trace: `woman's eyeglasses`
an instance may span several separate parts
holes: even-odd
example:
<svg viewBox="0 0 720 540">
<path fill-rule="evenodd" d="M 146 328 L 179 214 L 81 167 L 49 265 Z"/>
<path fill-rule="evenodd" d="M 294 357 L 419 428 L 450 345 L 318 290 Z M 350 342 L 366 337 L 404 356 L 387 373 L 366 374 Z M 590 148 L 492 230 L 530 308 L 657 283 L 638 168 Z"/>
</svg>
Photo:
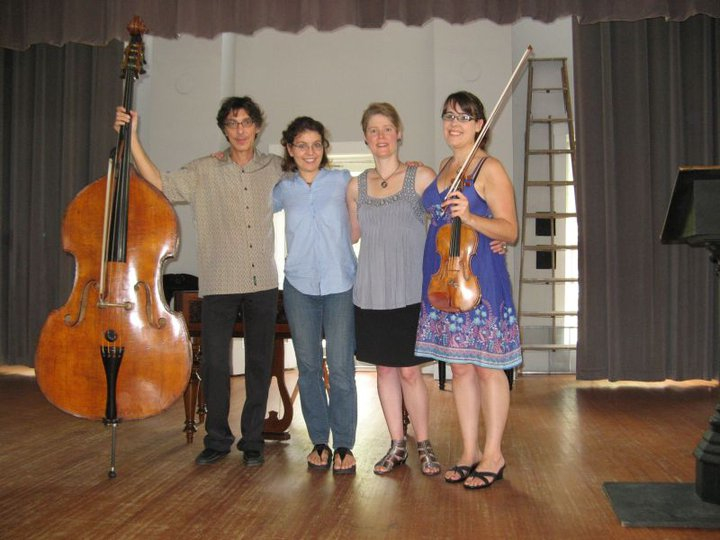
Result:
<svg viewBox="0 0 720 540">
<path fill-rule="evenodd" d="M 449 122 L 458 121 L 461 123 L 466 123 L 477 119 L 473 116 L 465 113 L 461 114 L 456 114 L 449 112 L 441 114 L 441 118 L 445 121 Z"/>
<path fill-rule="evenodd" d="M 311 145 L 303 142 L 297 144 L 293 143 L 291 144 L 294 148 L 303 153 L 308 152 L 311 148 L 315 151 L 322 151 L 324 147 L 323 142 L 316 142 Z"/>
</svg>

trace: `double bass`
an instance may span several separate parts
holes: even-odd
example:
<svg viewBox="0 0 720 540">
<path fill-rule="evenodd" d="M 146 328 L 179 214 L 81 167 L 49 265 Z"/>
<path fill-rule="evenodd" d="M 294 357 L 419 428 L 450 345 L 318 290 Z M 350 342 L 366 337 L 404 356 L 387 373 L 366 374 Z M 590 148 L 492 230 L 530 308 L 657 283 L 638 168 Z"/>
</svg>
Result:
<svg viewBox="0 0 720 540">
<path fill-rule="evenodd" d="M 472 273 L 471 260 L 476 254 L 478 242 L 476 232 L 470 227 L 462 223 L 459 217 L 454 217 L 451 222 L 440 227 L 436 239 L 436 249 L 441 259 L 438 271 L 432 276 L 428 285 L 428 299 L 431 305 L 439 310 L 453 313 L 470 311 L 481 302 L 482 292 L 477 276 Z M 458 170 L 445 198 L 446 201 L 460 186 L 468 167 L 494 121 L 501 105 L 504 101 L 532 52 L 532 47 L 528 46 L 489 117 L 485 122 L 470 152 Z"/>
<path fill-rule="evenodd" d="M 50 313 L 41 332 L 35 356 L 35 370 L 40 389 L 51 403 L 69 414 L 90 419 L 101 419 L 113 428 L 113 452 L 110 476 L 114 476 L 115 427 L 119 421 L 145 418 L 166 410 L 182 393 L 188 383 L 192 363 L 191 346 L 184 320 L 168 308 L 162 293 L 162 272 L 164 263 L 175 255 L 179 244 L 177 216 L 172 206 L 160 191 L 138 175 L 130 164 L 130 125 L 120 130 L 116 151 L 110 160 L 107 175 L 88 185 L 68 205 L 62 223 L 62 247 L 75 257 L 75 275 L 73 287 L 66 304 Z M 142 34 L 148 30 L 136 16 L 127 27 L 131 38 L 123 56 L 122 71 L 124 84 L 123 107 L 131 110 L 134 82 L 144 70 Z"/>
</svg>

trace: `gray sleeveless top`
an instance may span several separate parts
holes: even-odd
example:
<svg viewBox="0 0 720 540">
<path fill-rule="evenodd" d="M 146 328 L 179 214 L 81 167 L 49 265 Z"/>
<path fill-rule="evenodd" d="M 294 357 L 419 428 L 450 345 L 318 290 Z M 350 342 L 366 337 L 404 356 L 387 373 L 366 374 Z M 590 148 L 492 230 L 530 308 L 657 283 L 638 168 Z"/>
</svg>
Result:
<svg viewBox="0 0 720 540">
<path fill-rule="evenodd" d="M 424 218 L 425 214 L 420 197 L 415 190 L 416 167 L 407 167 L 402 188 L 398 193 L 384 198 L 374 198 L 367 195 L 367 169 L 358 178 L 358 193 L 357 210 L 361 233 L 361 239 L 357 271 L 353 292 L 354 304 L 363 309 L 394 309 L 421 302 L 423 252 L 426 233 Z"/>
</svg>

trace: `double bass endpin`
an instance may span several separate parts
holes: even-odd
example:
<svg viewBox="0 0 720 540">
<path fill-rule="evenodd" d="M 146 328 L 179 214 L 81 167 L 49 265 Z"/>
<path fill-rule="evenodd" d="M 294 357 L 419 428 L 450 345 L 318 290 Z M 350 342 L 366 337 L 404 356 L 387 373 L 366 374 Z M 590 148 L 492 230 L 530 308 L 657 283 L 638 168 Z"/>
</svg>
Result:
<svg viewBox="0 0 720 540">
<path fill-rule="evenodd" d="M 109 478 L 116 478 L 115 464 L 116 448 L 116 433 L 119 420 L 117 416 L 116 397 L 116 387 L 118 374 L 124 352 L 124 347 L 112 345 L 103 345 L 101 348 L 101 355 L 106 377 L 107 388 L 106 401 L 106 413 L 103 421 L 106 426 L 110 426 L 112 430 L 111 447 L 111 458 L 110 469 L 108 473 Z M 105 339 L 110 343 L 115 342 L 118 337 L 117 332 L 113 329 L 109 329 L 104 332 Z"/>
</svg>

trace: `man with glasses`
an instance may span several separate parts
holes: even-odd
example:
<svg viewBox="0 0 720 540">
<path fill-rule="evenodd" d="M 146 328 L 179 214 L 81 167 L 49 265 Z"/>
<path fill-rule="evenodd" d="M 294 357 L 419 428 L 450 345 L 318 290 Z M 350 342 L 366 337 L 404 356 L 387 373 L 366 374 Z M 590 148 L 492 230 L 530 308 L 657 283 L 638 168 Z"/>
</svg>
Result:
<svg viewBox="0 0 720 540">
<path fill-rule="evenodd" d="M 272 190 L 281 175 L 281 160 L 278 156 L 263 154 L 255 148 L 256 139 L 263 126 L 263 112 L 250 97 L 230 97 L 221 104 L 216 120 L 230 146 L 219 156 L 208 156 L 192 161 L 175 172 L 161 173 L 145 152 L 137 135 L 137 114 L 118 107 L 116 115 L 115 130 L 132 119 L 131 150 L 136 167 L 143 177 L 161 190 L 171 201 L 189 203 L 192 207 L 197 234 L 200 294 L 203 298 L 202 311 L 203 359 L 201 366 L 203 389 L 207 405 L 205 447 L 195 460 L 197 464 L 209 464 L 226 457 L 235 439 L 228 422 L 230 399 L 230 346 L 233 328 L 238 312 L 242 312 L 245 336 L 245 378 L 246 398 L 241 417 L 241 437 L 237 445 L 247 466 L 262 465 L 264 442 L 262 435 L 271 376 L 278 291 L 278 279 L 274 256 Z"/>
</svg>

